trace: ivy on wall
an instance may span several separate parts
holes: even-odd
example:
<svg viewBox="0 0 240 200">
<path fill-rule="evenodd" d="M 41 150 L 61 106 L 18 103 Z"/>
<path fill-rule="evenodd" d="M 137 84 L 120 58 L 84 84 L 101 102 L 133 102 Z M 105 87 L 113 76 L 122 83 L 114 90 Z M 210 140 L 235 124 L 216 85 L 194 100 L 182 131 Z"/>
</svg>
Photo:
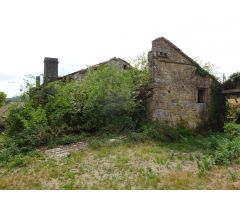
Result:
<svg viewBox="0 0 240 200">
<path fill-rule="evenodd" d="M 221 84 L 215 82 L 215 83 L 212 84 L 211 89 L 211 101 L 209 109 L 209 117 L 208 115 L 210 129 L 214 130 L 215 131 L 223 131 L 223 127 L 227 109 L 226 108 L 226 100 L 223 94 L 221 93 L 222 89 Z"/>
<path fill-rule="evenodd" d="M 197 67 L 196 70 L 196 74 L 202 77 L 207 77 L 205 76 L 209 75 L 209 73 L 201 67 Z"/>
</svg>

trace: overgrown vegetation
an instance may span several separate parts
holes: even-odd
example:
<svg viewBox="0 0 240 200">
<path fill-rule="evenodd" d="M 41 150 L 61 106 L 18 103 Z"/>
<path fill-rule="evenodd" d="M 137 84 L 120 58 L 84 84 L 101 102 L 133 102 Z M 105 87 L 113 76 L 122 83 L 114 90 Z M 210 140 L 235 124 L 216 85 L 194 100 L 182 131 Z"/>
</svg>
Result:
<svg viewBox="0 0 240 200">
<path fill-rule="evenodd" d="M 222 88 L 220 84 L 216 82 L 212 84 L 211 89 L 211 103 L 209 107 L 209 117 L 208 115 L 209 127 L 214 131 L 223 131 L 223 128 L 225 120 L 227 109 L 226 104 L 226 100 L 224 96 L 222 94 Z"/>
<path fill-rule="evenodd" d="M 197 64 L 198 62 L 198 66 L 196 70 L 196 73 L 200 76 L 204 77 L 209 75 L 215 78 L 216 80 L 220 82 L 220 79 L 216 69 L 215 65 L 209 62 L 205 62 L 197 60 L 196 61 Z"/>
<path fill-rule="evenodd" d="M 240 72 L 236 72 L 232 74 L 231 74 L 227 80 L 227 81 L 224 82 L 223 87 L 223 88 L 227 90 L 228 89 L 233 89 L 240 86 Z"/>
<path fill-rule="evenodd" d="M 197 135 L 188 135 L 192 134 L 189 130 L 179 129 L 173 130 L 165 126 L 157 125 L 150 125 L 139 131 L 119 136 L 115 135 L 106 135 L 92 136 L 88 138 L 81 138 L 88 141 L 89 147 L 85 150 L 72 152 L 68 156 L 60 158 L 51 158 L 38 152 L 34 151 L 25 155 L 22 153 L 17 155 L 5 163 L 1 162 L 0 174 L 1 178 L 0 189 L 44 189 L 235 189 L 239 189 L 239 158 L 239 131 L 240 127 L 235 124 L 225 124 L 225 133 L 211 133 L 207 136 Z M 163 129 L 169 134 L 181 130 L 181 137 L 162 142 L 162 138 L 156 137 L 150 129 L 155 131 Z M 67 144 L 76 138 L 66 137 L 59 140 L 60 144 Z"/>
<path fill-rule="evenodd" d="M 4 105 L 6 103 L 6 99 L 7 95 L 3 92 L 0 91 L 0 107 Z"/>
<path fill-rule="evenodd" d="M 199 152 L 195 154 L 190 154 L 188 159 L 195 163 L 198 169 L 198 176 L 202 177 L 215 167 L 222 165 L 230 165 L 234 159 L 240 157 L 240 125 L 233 123 L 226 123 L 224 127 L 224 132 L 211 132 L 214 130 L 219 130 L 224 120 L 224 99 L 221 94 L 221 88 L 219 84 L 213 85 L 212 92 L 212 104 L 210 107 L 209 116 L 210 126 L 213 130 L 204 135 L 192 131 L 185 127 L 183 123 L 179 123 L 178 127 L 173 128 L 163 124 L 147 121 L 145 107 L 143 97 L 145 86 L 148 80 L 147 61 L 144 57 L 135 61 L 135 67 L 128 70 L 121 70 L 113 66 L 102 66 L 97 70 L 89 70 L 85 77 L 80 81 L 56 81 L 40 87 L 34 87 L 27 81 L 28 90 L 23 95 L 18 103 L 12 104 L 8 112 L 8 116 L 6 120 L 7 128 L 0 138 L 0 166 L 19 167 L 24 167 L 36 157 L 42 158 L 40 154 L 35 149 L 42 146 L 49 147 L 54 147 L 58 145 L 66 145 L 80 140 L 88 143 L 91 150 L 93 151 L 97 150 L 97 156 L 103 158 L 111 154 L 108 150 L 122 145 L 134 147 L 140 144 L 150 144 L 154 143 L 155 146 L 147 150 L 152 154 L 156 154 L 153 160 L 156 165 L 165 166 L 167 169 L 171 167 L 172 160 L 176 159 L 175 170 L 180 172 L 183 169 L 186 158 L 178 158 L 173 152 L 166 155 L 161 155 L 163 151 L 162 147 L 165 147 L 173 151 L 190 153 L 194 151 Z M 138 180 L 143 182 L 144 187 L 150 185 L 155 189 L 160 179 L 156 172 L 150 168 L 145 169 L 141 168 L 138 172 Z M 114 166 L 123 169 L 127 169 L 131 162 L 128 156 L 118 155 L 114 161 Z M 73 182 L 74 176 L 72 173 L 66 172 L 72 181 L 62 187 L 66 189 L 75 187 Z M 231 174 L 232 179 L 236 179 L 233 172 Z M 149 160 L 146 154 L 143 159 Z M 66 162 L 71 162 L 71 156 Z M 118 139 L 109 139 L 118 137 Z"/>
<path fill-rule="evenodd" d="M 56 81 L 40 87 L 34 87 L 27 81 L 28 90 L 23 95 L 20 102 L 12 105 L 6 120 L 7 127 L 5 132 L 7 136 L 3 154 L 4 154 L 3 160 L 7 160 L 7 158 L 19 153 L 27 152 L 33 150 L 37 147 L 49 144 L 49 143 L 67 135 L 80 135 L 84 132 L 88 132 L 91 136 L 102 133 L 120 133 L 129 130 L 136 130 L 141 126 L 142 122 L 146 119 L 144 103 L 140 96 L 143 89 L 148 79 L 148 72 L 146 67 L 143 66 L 147 63 L 137 63 L 142 67 L 137 67 L 127 70 L 121 70 L 114 66 L 102 66 L 97 70 L 89 70 L 83 80 L 79 81 L 68 81 L 70 82 Z"/>
</svg>

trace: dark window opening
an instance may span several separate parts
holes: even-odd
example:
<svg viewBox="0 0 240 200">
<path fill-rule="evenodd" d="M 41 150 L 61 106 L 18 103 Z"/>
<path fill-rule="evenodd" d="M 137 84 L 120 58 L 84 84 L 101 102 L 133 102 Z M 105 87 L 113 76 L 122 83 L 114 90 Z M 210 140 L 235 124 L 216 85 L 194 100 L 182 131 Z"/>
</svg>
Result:
<svg viewBox="0 0 240 200">
<path fill-rule="evenodd" d="M 168 56 L 166 52 L 160 52 L 162 51 L 158 52 L 157 51 L 157 55 L 161 57 L 166 57 L 167 59 Z"/>
<path fill-rule="evenodd" d="M 202 89 L 198 89 L 198 103 L 205 103 L 206 99 L 205 95 L 206 97 L 206 89 L 204 88 L 200 88 Z"/>
<path fill-rule="evenodd" d="M 123 69 L 126 70 L 127 69 L 127 65 L 123 65 Z"/>
</svg>

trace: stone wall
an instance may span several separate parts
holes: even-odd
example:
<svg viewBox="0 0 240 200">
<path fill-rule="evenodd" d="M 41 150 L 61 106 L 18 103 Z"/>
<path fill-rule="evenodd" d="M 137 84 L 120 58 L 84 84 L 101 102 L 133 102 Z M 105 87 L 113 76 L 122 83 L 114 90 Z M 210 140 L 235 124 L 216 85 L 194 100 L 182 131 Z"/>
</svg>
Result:
<svg viewBox="0 0 240 200">
<path fill-rule="evenodd" d="M 149 59 L 151 80 L 150 87 L 152 94 L 148 99 L 147 102 L 148 111 L 151 119 L 169 123 L 171 125 L 176 125 L 184 122 L 191 128 L 196 128 L 207 120 L 211 93 L 211 86 L 214 80 L 210 75 L 203 77 L 196 73 L 197 65 L 195 62 L 169 41 L 164 38 L 160 38 L 153 41 L 152 50 L 148 55 Z"/>
</svg>

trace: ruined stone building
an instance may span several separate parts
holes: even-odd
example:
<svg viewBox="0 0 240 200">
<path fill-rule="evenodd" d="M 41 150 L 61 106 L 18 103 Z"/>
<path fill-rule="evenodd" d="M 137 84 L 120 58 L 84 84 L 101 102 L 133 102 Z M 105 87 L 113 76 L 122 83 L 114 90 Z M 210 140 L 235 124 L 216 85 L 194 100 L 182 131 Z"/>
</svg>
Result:
<svg viewBox="0 0 240 200">
<path fill-rule="evenodd" d="M 104 65 L 114 66 L 120 69 L 126 70 L 132 67 L 131 66 L 131 65 L 123 59 L 115 57 L 107 61 L 103 62 L 75 72 L 66 75 L 61 77 L 58 76 L 58 59 L 56 58 L 51 58 L 45 57 L 44 62 L 44 82 L 47 82 L 57 80 L 81 80 L 85 75 L 88 70 L 95 70 Z M 39 77 L 37 77 L 37 80 L 39 80 Z"/>
<path fill-rule="evenodd" d="M 208 114 L 211 98 L 211 85 L 217 82 L 214 77 L 208 74 L 205 77 L 198 73 L 200 67 L 194 60 L 189 57 L 167 39 L 162 37 L 155 39 L 152 43 L 152 49 L 148 55 L 150 74 L 150 83 L 149 87 L 152 93 L 147 102 L 148 111 L 151 119 L 169 123 L 172 125 L 176 125 L 184 121 L 190 128 L 196 128 L 208 120 Z"/>
<path fill-rule="evenodd" d="M 211 85 L 217 82 L 214 77 L 208 74 L 204 76 L 197 72 L 202 68 L 192 59 L 185 54 L 173 44 L 165 38 L 161 37 L 152 42 L 152 48 L 148 55 L 150 75 L 150 80 L 149 85 L 150 93 L 147 100 L 147 109 L 150 119 L 169 123 L 172 125 L 176 125 L 184 121 L 190 128 L 196 128 L 208 120 L 208 114 L 211 97 Z M 67 80 L 78 80 L 82 79 L 89 68 L 80 70 L 62 77 L 58 77 L 58 59 L 54 58 L 45 58 L 44 63 L 44 80 L 45 82 L 58 79 Z M 89 67 L 92 69 L 96 69 L 104 64 L 113 65 L 123 70 L 128 69 L 131 67 L 129 63 L 119 58 L 113 58 L 105 62 Z"/>
</svg>

